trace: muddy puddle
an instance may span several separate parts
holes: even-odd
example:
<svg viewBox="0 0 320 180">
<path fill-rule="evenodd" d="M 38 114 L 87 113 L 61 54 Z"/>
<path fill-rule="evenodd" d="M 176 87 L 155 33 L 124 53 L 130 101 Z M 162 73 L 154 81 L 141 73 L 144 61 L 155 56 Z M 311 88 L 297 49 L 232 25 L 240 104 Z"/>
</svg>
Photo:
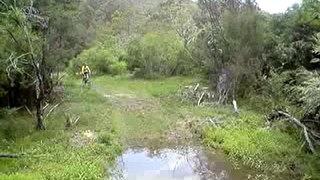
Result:
<svg viewBox="0 0 320 180">
<path fill-rule="evenodd" d="M 111 170 L 111 177 L 106 179 L 117 180 L 239 180 L 248 179 L 248 175 L 243 170 L 234 168 L 231 164 L 224 160 L 223 156 L 221 154 L 215 153 L 206 149 L 195 147 L 178 147 L 174 148 L 167 148 L 156 150 L 150 150 L 146 148 L 133 149 L 129 149 L 122 154 L 117 160 L 115 167 Z"/>
</svg>

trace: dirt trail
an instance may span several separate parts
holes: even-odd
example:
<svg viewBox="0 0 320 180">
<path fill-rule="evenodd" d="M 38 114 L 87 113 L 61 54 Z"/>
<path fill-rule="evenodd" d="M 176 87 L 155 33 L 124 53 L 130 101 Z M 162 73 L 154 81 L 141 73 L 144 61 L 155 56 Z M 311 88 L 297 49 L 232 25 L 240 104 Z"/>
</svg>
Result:
<svg viewBox="0 0 320 180">
<path fill-rule="evenodd" d="M 105 98 L 111 102 L 114 107 L 119 109 L 122 111 L 132 111 L 132 112 L 136 111 L 140 112 L 143 111 L 147 111 L 157 109 L 159 106 L 159 101 L 158 103 L 156 99 L 148 99 L 139 97 L 139 95 L 134 92 L 130 93 L 122 92 L 113 93 L 113 92 L 107 90 L 101 86 L 99 86 L 99 85 L 95 87 L 96 92 L 97 92 Z"/>
<path fill-rule="evenodd" d="M 110 101 L 115 108 L 120 111 L 122 117 L 120 119 L 124 120 L 123 124 L 126 126 L 131 126 L 126 121 L 131 120 L 127 116 L 132 114 L 138 116 L 138 118 L 146 119 L 145 122 L 137 121 L 135 122 L 142 126 L 139 128 L 148 128 L 153 125 L 148 123 L 147 121 L 151 119 L 157 119 L 161 123 L 154 126 L 160 126 L 156 130 L 161 132 L 158 137 L 155 137 L 150 139 L 147 137 L 142 137 L 139 139 L 135 139 L 135 142 L 132 144 L 140 144 L 140 146 L 154 146 L 154 144 L 162 144 L 166 146 L 174 146 L 178 144 L 190 144 L 193 137 L 191 126 L 192 121 L 194 121 L 194 117 L 189 115 L 185 115 L 184 116 L 185 112 L 178 112 L 181 110 L 176 109 L 175 113 L 171 114 L 167 112 L 167 108 L 162 105 L 159 98 L 151 97 L 146 98 L 141 96 L 137 92 L 133 92 L 129 93 L 121 92 L 113 93 L 106 90 L 104 91 L 101 86 L 96 87 L 96 91 L 109 101 Z M 162 127 L 161 122 L 165 123 L 170 123 L 170 126 Z M 128 129 L 132 127 L 126 127 Z"/>
</svg>

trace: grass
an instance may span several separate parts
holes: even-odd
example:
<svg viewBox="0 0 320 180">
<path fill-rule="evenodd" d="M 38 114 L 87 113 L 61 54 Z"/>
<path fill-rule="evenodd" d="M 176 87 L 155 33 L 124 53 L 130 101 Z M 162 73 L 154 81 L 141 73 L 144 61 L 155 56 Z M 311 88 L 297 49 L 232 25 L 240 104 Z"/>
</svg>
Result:
<svg viewBox="0 0 320 180">
<path fill-rule="evenodd" d="M 101 179 L 106 176 L 105 167 L 114 162 L 115 158 L 121 151 L 121 146 L 117 123 L 112 118 L 113 111 L 109 102 L 93 90 L 85 89 L 81 89 L 78 80 L 68 79 L 66 83 L 66 90 L 64 103 L 47 120 L 47 131 L 34 131 L 34 119 L 27 114 L 18 112 L 7 115 L 1 119 L 1 138 L 2 140 L 0 149 L 1 153 L 24 153 L 25 157 L 17 159 L 0 159 L 0 179 L 22 179 Z M 89 130 L 98 136 L 98 141 L 80 147 L 77 143 L 81 143 L 81 137 L 78 142 L 72 143 L 72 139 L 77 139 L 76 135 Z M 80 120 L 78 125 L 70 130 L 65 130 L 65 123 L 64 112 L 81 116 Z"/>
<path fill-rule="evenodd" d="M 264 113 L 266 108 L 262 111 L 255 110 L 260 104 L 252 104 L 248 101 L 240 102 L 241 113 L 238 117 L 232 111 L 232 107 L 227 106 L 219 107 L 194 107 L 188 103 L 181 103 L 175 96 L 179 87 L 200 81 L 198 79 L 182 77 L 174 77 L 165 79 L 149 80 L 130 79 L 126 77 L 98 77 L 93 80 L 93 87 L 89 89 L 80 89 L 80 80 L 68 79 L 66 85 L 66 93 L 64 102 L 56 112 L 50 116 L 47 122 L 48 131 L 38 132 L 33 130 L 33 119 L 28 114 L 21 112 L 16 113 L 9 110 L 4 112 L 5 116 L 1 118 L 0 136 L 3 140 L 0 150 L 5 153 L 18 153 L 23 152 L 30 156 L 16 160 L 6 160 L 0 159 L 0 179 L 102 179 L 106 174 L 104 169 L 114 162 L 115 157 L 120 153 L 124 145 L 148 143 L 147 146 L 159 146 L 167 141 L 168 133 L 178 130 L 177 122 L 188 119 L 204 119 L 208 117 L 213 117 L 225 121 L 224 126 L 219 128 L 204 127 L 202 136 L 204 145 L 223 150 L 232 161 L 237 164 L 243 164 L 267 175 L 266 179 L 317 179 L 320 167 L 316 157 L 309 155 L 300 148 L 301 144 L 296 133 L 282 131 L 278 129 L 265 129 L 265 120 Z M 74 146 L 70 141 L 76 134 L 88 130 L 94 131 L 98 137 L 95 143 L 82 147 Z M 65 121 L 62 111 L 66 111 L 72 114 L 81 116 L 78 126 L 68 131 L 64 130 Z M 248 103 L 245 107 L 243 103 Z"/>
<path fill-rule="evenodd" d="M 163 136 L 171 127 L 175 125 L 175 118 L 176 114 L 172 115 L 161 107 L 159 98 L 175 93 L 177 89 L 177 84 L 189 83 L 192 79 L 178 78 L 173 78 L 154 81 L 131 80 L 121 77 L 116 78 L 106 77 L 100 77 L 93 80 L 93 88 L 80 88 L 80 80 L 76 79 L 68 78 L 65 84 L 65 93 L 64 102 L 60 106 L 46 121 L 47 130 L 38 132 L 34 130 L 34 118 L 22 111 L 4 110 L 3 115 L 1 118 L 0 136 L 2 140 L 0 150 L 1 153 L 16 154 L 24 153 L 25 157 L 17 159 L 0 159 L 0 179 L 68 179 L 101 179 L 106 176 L 106 168 L 114 162 L 115 158 L 121 151 L 123 147 L 122 142 L 140 142 L 147 139 L 157 139 Z M 112 100 L 104 97 L 105 94 L 115 95 L 118 93 L 135 95 L 136 100 L 140 101 L 143 107 L 126 112 L 121 106 L 113 105 Z M 80 147 L 71 143 L 77 134 L 88 130 L 93 131 L 98 135 L 97 142 L 89 145 Z M 64 112 L 81 116 L 79 124 L 70 130 L 65 130 L 65 123 Z M 119 102 L 131 106 L 135 106 L 134 102 L 129 101 L 120 97 Z M 144 108 L 150 108 L 155 110 L 150 111 Z"/>
<path fill-rule="evenodd" d="M 218 114 L 212 111 L 212 115 L 218 116 L 226 122 L 223 127 L 215 128 L 208 127 L 204 129 L 203 143 L 211 147 L 223 150 L 233 162 L 242 164 L 251 168 L 256 169 L 267 176 L 267 179 L 319 179 L 319 175 L 320 169 L 315 167 L 316 163 L 309 163 L 316 157 L 310 158 L 309 154 L 301 148 L 301 140 L 299 140 L 297 131 L 285 131 L 282 129 L 267 129 L 265 123 L 265 115 L 250 110 L 242 109 L 241 113 L 239 116 L 229 113 L 224 113 Z"/>
<path fill-rule="evenodd" d="M 164 79 L 153 80 L 129 79 L 126 77 L 100 77 L 93 80 L 95 87 L 100 94 L 109 94 L 114 101 L 115 99 L 114 106 L 118 113 L 114 117 L 122 126 L 122 136 L 127 143 L 139 144 L 144 141 L 156 141 L 159 143 L 166 138 L 166 134 L 176 126 L 176 121 L 182 112 L 172 97 L 175 96 L 180 85 L 181 86 L 192 83 L 195 79 L 183 77 L 175 77 Z M 123 97 L 121 96 L 130 96 L 128 97 Z"/>
<path fill-rule="evenodd" d="M 118 93 L 129 93 L 139 95 L 137 96 L 147 98 L 154 97 L 167 96 L 174 95 L 177 91 L 179 87 L 193 82 L 197 82 L 197 79 L 193 78 L 183 77 L 173 77 L 162 79 L 152 80 L 134 79 L 130 79 L 127 77 L 115 77 L 103 76 L 95 79 L 93 83 L 101 85 L 104 89 L 106 91 L 113 94 Z"/>
</svg>

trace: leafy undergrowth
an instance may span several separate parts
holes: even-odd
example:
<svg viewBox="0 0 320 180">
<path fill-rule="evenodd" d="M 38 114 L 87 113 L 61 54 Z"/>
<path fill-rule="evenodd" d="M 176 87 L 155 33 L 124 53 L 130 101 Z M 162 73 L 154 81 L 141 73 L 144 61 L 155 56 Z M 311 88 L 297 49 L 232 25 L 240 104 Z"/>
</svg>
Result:
<svg viewBox="0 0 320 180">
<path fill-rule="evenodd" d="M 204 133 L 204 138 L 203 143 L 211 147 L 222 149 L 228 156 L 233 161 L 258 170 L 267 175 L 266 177 L 270 179 L 317 179 L 320 177 L 318 173 L 320 172 L 315 161 L 316 157 L 308 155 L 305 151 L 301 149 L 301 141 L 296 137 L 300 136 L 296 133 L 290 133 L 282 131 L 278 129 L 267 129 L 265 123 L 265 117 L 259 113 L 243 110 L 239 116 L 234 115 L 230 113 L 219 117 L 225 121 L 224 127 L 212 128 L 205 128 Z"/>
<path fill-rule="evenodd" d="M 179 122 L 205 119 L 209 117 L 223 121 L 224 125 L 219 128 L 205 128 L 203 132 L 203 143 L 212 147 L 221 149 L 237 164 L 242 164 L 257 169 L 263 173 L 267 179 L 317 179 L 320 165 L 317 157 L 309 155 L 301 149 L 301 143 L 296 132 L 285 132 L 279 129 L 266 129 L 264 113 L 253 108 L 242 109 L 240 116 L 233 114 L 232 107 L 227 106 L 221 107 L 195 107 L 190 103 L 181 103 L 175 96 L 179 87 L 186 85 L 193 84 L 198 81 L 192 78 L 176 77 L 171 78 L 145 81 L 126 77 L 99 77 L 92 80 L 94 86 L 90 89 L 80 87 L 79 80 L 68 80 L 64 102 L 50 117 L 47 121 L 48 130 L 41 132 L 33 131 L 33 119 L 29 114 L 21 112 L 17 113 L 11 110 L 0 111 L 0 134 L 1 140 L 0 152 L 5 153 L 25 153 L 25 157 L 18 159 L 0 159 L 0 179 L 100 179 L 107 176 L 105 167 L 114 162 L 115 157 L 121 152 L 122 147 L 120 142 L 130 142 L 157 147 L 163 143 L 167 143 L 169 136 L 173 132 L 177 133 Z M 65 131 L 65 120 L 63 112 L 68 112 L 72 115 L 81 117 L 78 125 L 70 130 Z M 89 134 L 93 141 L 83 138 L 84 134 Z"/>
<path fill-rule="evenodd" d="M 0 131 L 1 141 L 0 152 L 6 154 L 24 154 L 21 158 L 15 159 L 0 159 L 0 179 L 20 180 L 31 179 L 95 179 L 101 179 L 107 176 L 106 171 L 106 166 L 112 164 L 122 148 L 120 141 L 119 129 L 117 122 L 112 119 L 113 113 L 110 103 L 94 90 L 80 87 L 78 80 L 68 80 L 66 84 L 66 92 L 64 102 L 46 121 L 47 126 L 47 130 L 39 132 L 34 130 L 34 119 L 29 114 L 17 112 L 1 113 L 4 114 L 0 121 L 2 125 Z M 80 116 L 79 124 L 66 131 L 64 113 Z"/>
</svg>

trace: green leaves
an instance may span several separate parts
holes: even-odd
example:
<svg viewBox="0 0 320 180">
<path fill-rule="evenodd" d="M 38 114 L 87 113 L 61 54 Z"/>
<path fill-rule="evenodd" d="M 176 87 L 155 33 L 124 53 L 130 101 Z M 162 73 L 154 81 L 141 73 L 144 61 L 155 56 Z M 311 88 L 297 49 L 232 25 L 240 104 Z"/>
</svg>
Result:
<svg viewBox="0 0 320 180">
<path fill-rule="evenodd" d="M 147 33 L 142 37 L 135 40 L 130 43 L 128 52 L 129 52 L 128 56 L 130 57 L 128 61 L 129 67 L 132 71 L 135 68 L 140 68 L 139 74 L 144 77 L 149 78 L 154 78 L 158 76 L 163 76 L 174 75 L 182 64 L 180 57 L 179 58 L 180 52 L 184 51 L 183 45 L 178 36 L 171 32 L 159 32 L 157 33 Z"/>
<path fill-rule="evenodd" d="M 115 37 L 106 35 L 104 36 L 99 36 L 101 37 L 97 43 L 96 41 L 96 45 L 89 49 L 85 50 L 70 62 L 70 70 L 74 73 L 79 72 L 82 65 L 86 62 L 90 67 L 94 74 L 108 74 L 117 75 L 125 73 L 127 68 L 127 64 L 122 59 L 126 57 L 126 53 L 123 49 L 119 48 L 116 42 Z"/>
</svg>

